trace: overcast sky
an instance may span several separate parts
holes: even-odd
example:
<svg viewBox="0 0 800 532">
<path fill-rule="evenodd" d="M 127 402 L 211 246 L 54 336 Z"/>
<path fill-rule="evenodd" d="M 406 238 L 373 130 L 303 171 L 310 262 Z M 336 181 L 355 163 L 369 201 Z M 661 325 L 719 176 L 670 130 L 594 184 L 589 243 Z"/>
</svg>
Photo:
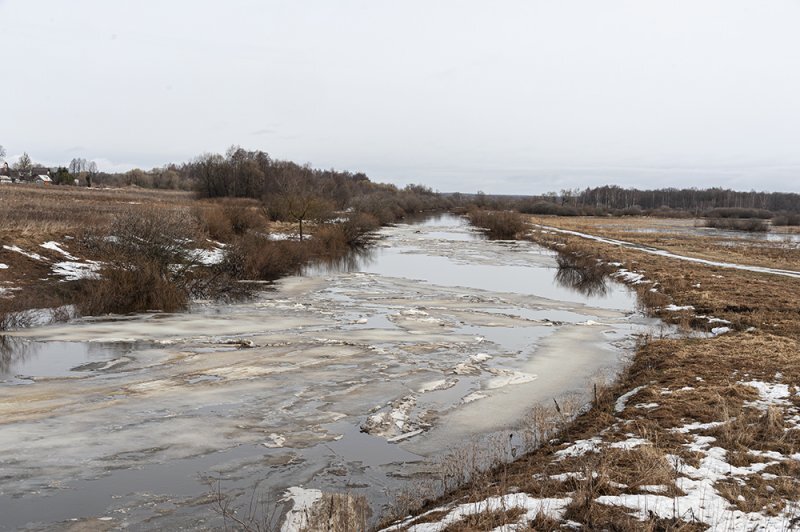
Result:
<svg viewBox="0 0 800 532">
<path fill-rule="evenodd" d="M 800 0 L 630 0 L 358 1 L 136 0 L 0 0 L 0 140 L 11 161 L 25 150 L 38 162 L 66 165 L 73 156 L 97 160 L 102 170 L 145 168 L 188 160 L 204 152 L 222 152 L 233 143 L 318 167 L 365 171 L 374 181 L 427 184 L 440 191 L 530 193 L 611 183 L 638 187 L 725 186 L 740 189 L 800 191 Z"/>
</svg>

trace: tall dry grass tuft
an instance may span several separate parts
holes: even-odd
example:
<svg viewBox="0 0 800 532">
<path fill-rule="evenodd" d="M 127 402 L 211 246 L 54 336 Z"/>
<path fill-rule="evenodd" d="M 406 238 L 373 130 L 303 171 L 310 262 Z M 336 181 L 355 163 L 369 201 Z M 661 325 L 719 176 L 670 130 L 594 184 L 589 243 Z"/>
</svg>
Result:
<svg viewBox="0 0 800 532">
<path fill-rule="evenodd" d="M 348 532 L 356 530 L 365 530 L 369 528 L 368 524 L 371 513 L 367 499 L 364 495 L 347 493 L 323 493 L 321 500 L 314 504 L 307 516 L 308 523 L 305 529 L 310 531 L 314 530 L 334 532 Z"/>
</svg>

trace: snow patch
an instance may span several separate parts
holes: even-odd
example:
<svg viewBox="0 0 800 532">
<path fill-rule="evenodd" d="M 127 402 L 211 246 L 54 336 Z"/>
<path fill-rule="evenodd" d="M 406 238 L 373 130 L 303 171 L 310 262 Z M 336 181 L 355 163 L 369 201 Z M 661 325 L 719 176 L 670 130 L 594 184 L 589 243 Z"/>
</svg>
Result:
<svg viewBox="0 0 800 532">
<path fill-rule="evenodd" d="M 197 261 L 206 266 L 210 266 L 218 264 L 222 262 L 225 256 L 224 250 L 219 248 L 214 248 L 209 250 L 205 249 L 198 249 L 194 251 L 194 255 Z"/>
<path fill-rule="evenodd" d="M 3 245 L 3 249 L 16 252 L 35 260 L 45 261 L 45 259 L 40 255 L 36 253 L 32 252 L 27 252 L 15 245 L 10 246 L 6 245 Z"/>
<path fill-rule="evenodd" d="M 577 440 L 571 445 L 564 449 L 555 452 L 556 460 L 560 461 L 570 457 L 577 457 L 582 456 L 590 452 L 597 452 L 599 446 L 602 442 L 601 438 L 597 437 L 585 440 Z"/>
<path fill-rule="evenodd" d="M 50 241 L 40 245 L 40 247 L 54 251 L 59 253 L 69 260 L 78 260 L 77 258 L 61 248 L 59 243 L 54 241 Z"/>
<path fill-rule="evenodd" d="M 694 307 L 691 305 L 679 306 L 672 304 L 663 307 L 663 310 L 672 312 L 683 311 L 693 311 Z"/>
<path fill-rule="evenodd" d="M 616 442 L 609 444 L 609 447 L 614 448 L 626 450 L 631 450 L 643 445 L 651 443 L 648 440 L 639 438 L 632 437 L 627 440 Z"/>
<path fill-rule="evenodd" d="M 760 398 L 754 401 L 746 402 L 745 406 L 755 407 L 761 410 L 765 410 L 770 406 L 791 406 L 791 403 L 787 400 L 790 396 L 789 385 L 780 383 L 769 383 L 755 380 L 747 382 L 738 382 L 740 384 L 754 388 L 758 391 Z"/>
<path fill-rule="evenodd" d="M 628 401 L 630 398 L 646 387 L 647 386 L 643 385 L 635 388 L 624 394 L 618 398 L 615 404 L 615 413 L 620 413 L 624 411 Z"/>
<path fill-rule="evenodd" d="M 520 508 L 526 510 L 515 525 L 507 525 L 499 530 L 509 530 L 525 529 L 527 524 L 541 514 L 555 520 L 561 520 L 568 505 L 572 502 L 572 498 L 536 498 L 524 493 L 515 493 L 496 497 L 491 497 L 479 502 L 462 504 L 455 507 L 439 521 L 424 523 L 412 524 L 416 521 L 426 516 L 429 512 L 418 517 L 405 520 L 381 531 L 386 532 L 405 530 L 409 532 L 440 532 L 469 516 L 489 512 L 506 511 L 511 509 Z M 435 512 L 448 510 L 444 507 L 431 510 Z"/>
<path fill-rule="evenodd" d="M 281 527 L 281 532 L 298 532 L 307 528 L 308 524 L 308 515 L 313 505 L 322 498 L 322 491 L 315 489 L 307 489 L 299 487 L 289 487 L 286 492 L 283 501 L 292 501 L 293 507 L 289 510 Z"/>
<path fill-rule="evenodd" d="M 97 272 L 101 266 L 98 262 L 86 262 L 86 263 L 70 261 L 64 261 L 53 264 L 52 269 L 52 274 L 64 277 L 64 281 L 74 281 L 84 279 L 98 279 L 99 275 Z"/>
</svg>

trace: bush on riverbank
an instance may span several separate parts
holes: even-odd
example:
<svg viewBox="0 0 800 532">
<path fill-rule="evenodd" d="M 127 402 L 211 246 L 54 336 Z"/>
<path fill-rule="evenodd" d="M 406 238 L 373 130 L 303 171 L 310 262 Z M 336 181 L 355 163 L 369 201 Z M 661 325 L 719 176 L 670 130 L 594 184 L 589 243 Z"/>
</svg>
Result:
<svg viewBox="0 0 800 532">
<path fill-rule="evenodd" d="M 772 226 L 800 226 L 800 214 L 793 214 L 789 213 L 787 214 L 782 214 L 775 216 L 772 220 Z"/>
<path fill-rule="evenodd" d="M 527 228 L 524 218 L 519 213 L 512 211 L 488 211 L 475 208 L 468 211 L 467 216 L 471 224 L 482 229 L 491 239 L 513 239 Z"/>
<path fill-rule="evenodd" d="M 711 218 L 704 221 L 704 227 L 749 232 L 767 232 L 769 228 L 768 224 L 763 219 L 755 218 Z"/>
<path fill-rule="evenodd" d="M 187 308 L 195 283 L 200 278 L 192 271 L 200 265 L 198 252 L 194 249 L 203 234 L 196 219 L 186 210 L 163 211 L 153 208 L 142 210 L 122 212 L 113 221 L 107 231 L 91 232 L 84 235 L 84 244 L 103 264 L 99 272 L 99 279 L 85 279 L 81 281 L 77 305 L 81 314 L 92 315 L 115 313 L 143 312 L 150 310 L 177 311 Z"/>
</svg>

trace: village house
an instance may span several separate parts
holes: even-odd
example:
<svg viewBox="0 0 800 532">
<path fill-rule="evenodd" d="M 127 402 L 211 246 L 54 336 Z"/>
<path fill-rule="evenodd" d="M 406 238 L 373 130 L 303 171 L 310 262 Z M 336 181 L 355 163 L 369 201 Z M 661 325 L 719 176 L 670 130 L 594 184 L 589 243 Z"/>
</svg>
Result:
<svg viewBox="0 0 800 532">
<path fill-rule="evenodd" d="M 3 162 L 0 166 L 0 184 L 10 184 L 14 182 L 10 169 L 7 162 Z"/>
</svg>

